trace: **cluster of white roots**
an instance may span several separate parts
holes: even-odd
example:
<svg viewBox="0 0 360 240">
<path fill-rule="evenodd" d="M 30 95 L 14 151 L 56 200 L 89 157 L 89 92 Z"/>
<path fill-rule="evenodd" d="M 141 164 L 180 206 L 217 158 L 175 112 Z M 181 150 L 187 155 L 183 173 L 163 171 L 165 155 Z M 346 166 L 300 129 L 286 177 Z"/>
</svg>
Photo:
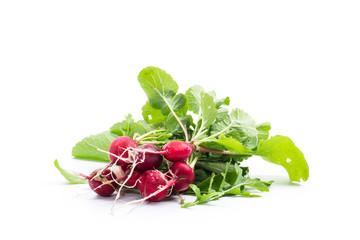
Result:
<svg viewBox="0 0 360 240">
<path fill-rule="evenodd" d="M 153 193 L 143 198 L 125 203 L 115 209 L 115 204 L 122 194 L 122 190 L 124 187 L 132 189 L 141 181 L 137 179 L 134 185 L 130 186 L 126 184 L 132 176 L 135 169 L 137 165 L 145 161 L 145 154 L 146 152 L 159 154 L 158 153 L 147 149 L 143 149 L 128 147 L 123 152 L 120 156 L 114 154 L 104 150 L 97 148 L 97 150 L 108 154 L 117 158 L 115 161 L 112 161 L 108 164 L 95 175 L 93 179 L 97 180 L 100 179 L 102 180 L 102 184 L 95 188 L 94 190 L 100 188 L 104 185 L 109 185 L 113 187 L 117 192 L 116 196 L 111 209 L 111 214 L 114 214 L 115 210 L 133 204 L 137 203 L 142 204 L 145 200 L 149 199 L 170 187 L 169 194 L 167 195 L 171 195 L 173 186 L 176 181 L 177 180 L 173 180 L 174 175 L 170 170 L 164 174 L 172 179 L 171 181 L 163 177 L 167 184 L 163 186 L 159 186 L 159 189 Z M 121 167 L 116 164 L 120 160 L 124 162 L 129 163 L 130 167 L 130 171 L 128 174 L 123 171 Z M 107 169 L 111 170 L 109 174 L 105 175 L 101 174 Z M 140 160 L 137 154 L 142 153 L 142 157 Z M 111 175 L 111 180 L 107 180 L 106 176 Z M 114 183 L 119 186 L 119 188 L 115 188 L 112 183 Z M 127 177 L 124 181 L 123 179 L 127 174 Z M 127 153 L 128 157 L 123 157 Z M 137 158 L 137 161 L 133 160 Z M 133 207 L 136 208 L 137 206 Z"/>
</svg>

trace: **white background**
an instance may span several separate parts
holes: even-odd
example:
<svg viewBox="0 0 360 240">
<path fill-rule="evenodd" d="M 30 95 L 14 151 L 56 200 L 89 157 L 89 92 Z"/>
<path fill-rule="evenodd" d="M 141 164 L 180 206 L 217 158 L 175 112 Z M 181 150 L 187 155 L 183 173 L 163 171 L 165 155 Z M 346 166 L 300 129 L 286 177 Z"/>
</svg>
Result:
<svg viewBox="0 0 360 240">
<path fill-rule="evenodd" d="M 1 175 L 2 183 L 0 216 L 3 221 L 1 235 L 7 235 L 7 239 L 31 238 L 64 239 L 98 239 L 102 238 L 121 239 L 159 238 L 182 239 L 199 238 L 204 239 L 223 238 L 246 239 L 324 239 L 328 238 L 359 239 L 359 181 L 359 88 L 357 84 L 360 78 L 360 5 L 357 1 L 123 1 L 0 1 L 0 37 Z M 164 202 L 141 205 L 127 215 L 130 208 L 120 209 L 111 217 L 112 199 L 100 198 L 89 192 L 87 185 L 68 185 L 52 164 L 56 157 L 62 166 L 87 173 L 104 164 L 71 159 L 71 147 L 85 136 L 103 132 L 129 112 L 139 120 L 146 97 L 137 81 L 138 71 L 147 66 L 157 66 L 169 72 L 180 86 L 180 93 L 196 83 L 210 90 L 216 90 L 219 97 L 230 96 L 231 106 L 245 109 L 257 122 L 270 121 L 272 125 L 271 135 L 281 134 L 289 136 L 304 153 L 310 167 L 310 179 L 302 184 L 289 183 L 286 170 L 255 157 L 243 163 L 250 168 L 251 176 L 275 181 L 269 193 L 263 193 L 261 198 L 224 198 L 209 204 L 181 210 L 176 197 Z M 122 200 L 127 201 L 138 196 L 127 196 Z"/>
</svg>

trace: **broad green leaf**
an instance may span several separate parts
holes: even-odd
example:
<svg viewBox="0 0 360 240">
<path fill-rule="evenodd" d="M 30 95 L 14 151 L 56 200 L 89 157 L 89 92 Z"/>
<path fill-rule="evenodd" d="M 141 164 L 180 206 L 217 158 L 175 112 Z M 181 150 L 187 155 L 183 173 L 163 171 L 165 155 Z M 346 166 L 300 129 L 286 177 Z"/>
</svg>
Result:
<svg viewBox="0 0 360 240">
<path fill-rule="evenodd" d="M 259 145 L 256 152 L 253 154 L 260 156 L 264 159 L 270 162 L 281 165 L 287 170 L 290 180 L 300 182 L 300 180 L 306 181 L 309 176 L 309 168 L 303 153 L 298 149 L 291 139 L 285 136 L 277 135 L 266 140 L 262 140 Z"/>
<path fill-rule="evenodd" d="M 218 99 L 217 100 L 215 91 L 211 91 L 209 92 L 208 92 L 214 99 L 215 104 L 217 109 L 220 109 L 222 105 L 226 105 L 229 106 L 230 102 L 230 98 L 228 97 L 220 99 Z"/>
<path fill-rule="evenodd" d="M 226 147 L 221 144 L 216 140 L 218 139 L 214 139 L 215 140 L 204 141 L 200 143 L 202 144 L 198 145 L 204 148 L 214 150 L 221 151 L 226 150 Z"/>
<path fill-rule="evenodd" d="M 196 139 L 200 137 L 200 136 L 204 134 L 204 131 L 207 131 L 211 125 L 215 120 L 217 116 L 217 111 L 213 97 L 209 94 L 207 93 L 201 92 L 200 113 L 200 120 L 199 120 L 194 133 L 192 139 Z M 200 123 L 200 128 L 199 126 Z"/>
<path fill-rule="evenodd" d="M 214 101 L 213 97 L 206 93 L 201 92 L 201 100 L 200 105 L 201 113 L 202 125 L 200 129 L 202 129 L 199 131 L 209 128 L 211 125 L 215 120 L 217 116 L 217 110 Z"/>
<path fill-rule="evenodd" d="M 106 131 L 96 135 L 92 135 L 83 139 L 74 146 L 72 150 L 72 154 L 74 157 L 88 159 L 92 160 L 109 161 L 109 158 L 107 153 L 98 150 L 108 151 L 110 146 L 112 142 L 117 136 L 113 134 L 108 131 Z"/>
<path fill-rule="evenodd" d="M 185 105 L 187 100 L 184 94 L 177 94 L 171 99 L 169 99 L 169 104 L 167 105 L 163 105 L 163 107 L 161 109 L 161 113 L 166 116 L 170 114 L 171 113 L 170 108 L 174 110 L 176 112 L 179 110 L 183 109 Z M 185 106 L 186 110 L 188 109 Z"/>
<path fill-rule="evenodd" d="M 199 114 L 200 108 L 201 96 L 201 92 L 205 92 L 205 90 L 200 86 L 199 85 L 195 85 L 195 86 L 190 87 L 186 92 L 185 94 L 188 100 L 189 104 L 189 110 L 195 113 L 195 114 Z"/>
<path fill-rule="evenodd" d="M 216 139 L 214 139 L 202 142 L 200 145 L 202 147 L 209 149 L 221 151 L 226 150 L 226 149 L 232 152 L 236 152 L 240 154 L 244 154 L 245 153 L 245 149 L 243 145 L 237 140 L 231 137 L 227 137 L 224 135 L 223 134 L 220 138 Z"/>
<path fill-rule="evenodd" d="M 231 137 L 227 137 L 224 135 L 223 135 L 218 139 L 215 141 L 220 144 L 230 151 L 233 152 L 238 152 L 239 154 L 243 154 L 245 151 L 245 149 L 243 145 L 237 140 Z"/>
<path fill-rule="evenodd" d="M 218 109 L 223 105 L 229 106 L 230 102 L 230 98 L 229 97 L 225 97 L 227 98 L 217 99 L 215 100 L 216 106 L 217 110 Z"/>
<path fill-rule="evenodd" d="M 150 102 L 146 102 L 146 103 L 142 108 L 142 115 L 145 121 L 146 121 L 151 124 L 157 124 L 163 122 L 166 118 L 168 116 L 163 115 L 160 109 L 153 108 L 149 103 Z"/>
<path fill-rule="evenodd" d="M 182 132 L 182 129 L 179 123 L 175 117 L 171 114 L 169 115 L 168 115 L 165 121 L 165 127 L 168 131 L 173 132 Z M 184 126 L 188 124 L 191 120 L 191 116 L 189 115 L 187 115 L 183 117 L 179 117 L 180 120 Z"/>
<path fill-rule="evenodd" d="M 141 121 L 135 122 L 131 114 L 127 114 L 125 120 L 121 122 L 119 122 L 115 124 L 110 128 L 110 132 L 119 136 L 126 136 L 133 137 L 136 132 L 140 135 L 144 134 L 149 131 L 149 127 L 148 125 L 145 121 Z"/>
<path fill-rule="evenodd" d="M 256 128 L 258 132 L 258 140 L 268 139 L 269 137 L 269 131 L 271 130 L 271 126 L 269 122 L 266 122 L 256 125 Z"/>
<path fill-rule="evenodd" d="M 150 104 L 153 108 L 160 109 L 164 106 L 169 106 L 170 100 L 174 97 L 178 90 L 178 86 L 171 76 L 164 71 L 159 68 L 153 67 L 145 68 L 139 73 L 138 80 L 140 84 L 148 98 Z"/>
<path fill-rule="evenodd" d="M 189 102 L 189 110 L 195 113 L 195 114 L 199 114 L 200 113 L 201 95 L 202 92 L 206 92 L 204 88 L 198 85 L 196 85 L 191 87 L 187 90 L 185 94 Z M 223 105 L 227 105 L 227 107 L 230 103 L 230 98 L 228 97 L 220 99 L 216 99 L 216 92 L 212 91 L 207 93 L 214 98 L 215 105 L 216 109 L 218 109 Z"/>
<path fill-rule="evenodd" d="M 257 142 L 258 140 L 257 136 L 258 132 L 256 128 L 255 122 L 247 113 L 240 109 L 235 109 L 231 112 L 230 116 L 231 120 L 233 123 L 232 131 L 228 134 L 231 136 L 241 141 L 244 146 L 250 149 L 251 149 L 257 146 Z"/>
<path fill-rule="evenodd" d="M 258 132 L 256 128 L 255 122 L 247 113 L 240 109 L 235 109 L 231 110 L 233 111 L 229 115 L 226 110 L 219 111 L 219 113 L 215 122 L 211 127 L 211 136 L 219 136 L 220 134 L 224 134 L 229 137 L 232 137 L 237 140 L 241 142 L 243 146 L 249 149 L 253 149 L 257 146 L 258 138 Z"/>
<path fill-rule="evenodd" d="M 146 104 L 143 108 L 143 113 L 144 119 L 150 123 L 161 123 L 166 120 L 168 116 L 173 115 L 177 117 L 185 117 L 188 109 L 187 97 L 183 94 L 176 94 L 178 89 L 177 83 L 173 80 L 171 76 L 164 71 L 159 68 L 153 67 L 147 67 L 141 71 L 138 77 L 138 81 L 146 94 L 148 98 L 148 107 Z M 158 109 L 161 111 L 155 111 L 152 109 Z M 182 120 L 180 118 L 179 122 Z M 184 132 L 186 131 L 182 129 Z"/>
<path fill-rule="evenodd" d="M 76 175 L 74 172 L 67 170 L 64 169 L 59 166 L 58 160 L 55 160 L 54 163 L 55 166 L 64 177 L 66 179 L 67 179 L 70 184 L 84 184 L 88 183 L 88 179 L 87 181 L 83 176 Z"/>
</svg>

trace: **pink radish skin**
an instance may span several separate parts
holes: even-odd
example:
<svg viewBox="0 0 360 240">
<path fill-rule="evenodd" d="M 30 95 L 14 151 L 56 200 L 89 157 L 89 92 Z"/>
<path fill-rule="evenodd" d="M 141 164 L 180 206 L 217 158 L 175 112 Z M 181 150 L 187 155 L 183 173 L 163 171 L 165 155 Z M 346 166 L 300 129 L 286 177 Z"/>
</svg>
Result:
<svg viewBox="0 0 360 240">
<path fill-rule="evenodd" d="M 91 189 L 99 195 L 102 196 L 107 197 L 111 195 L 112 195 L 115 190 L 115 184 L 111 183 L 105 184 L 103 183 L 105 182 L 113 180 L 111 174 L 111 170 L 107 169 L 104 170 L 100 168 L 92 172 L 88 178 L 89 185 Z M 102 175 L 97 176 L 98 171 L 102 171 Z"/>
<path fill-rule="evenodd" d="M 139 190 L 141 195 L 145 198 L 155 193 L 156 193 L 156 194 L 146 200 L 150 201 L 159 201 L 163 199 L 169 194 L 169 190 L 170 186 L 174 184 L 177 181 L 171 180 L 169 181 L 163 173 L 157 170 L 148 170 L 142 174 L 139 180 L 140 180 L 141 184 L 139 184 Z M 161 188 L 165 188 L 164 189 L 157 193 L 155 192 L 159 191 Z"/>
<path fill-rule="evenodd" d="M 171 141 L 164 145 L 162 149 L 164 153 L 163 154 L 166 159 L 173 162 L 180 161 L 182 161 L 189 157 L 192 153 L 193 151 L 193 147 L 188 143 L 181 141 Z"/>
<path fill-rule="evenodd" d="M 142 150 L 146 150 L 150 152 L 147 152 L 137 151 L 135 155 L 135 162 L 137 162 L 136 169 L 143 171 L 154 169 L 158 168 L 162 162 L 163 158 L 160 154 L 160 149 L 156 146 L 152 144 L 146 144 L 141 146 L 140 146 L 136 149 Z"/>
<path fill-rule="evenodd" d="M 111 144 L 109 148 L 109 159 L 113 162 L 114 162 L 118 165 L 127 165 L 130 163 L 118 158 L 115 156 L 119 156 L 122 158 L 129 158 L 129 156 L 128 152 L 129 148 L 134 148 L 138 147 L 138 146 L 137 142 L 133 139 L 129 137 L 125 136 L 121 136 L 121 137 L 116 138 Z"/>
<path fill-rule="evenodd" d="M 183 162 L 176 162 L 171 165 L 170 170 L 171 173 L 173 178 L 178 180 L 177 181 L 173 187 L 175 191 L 182 192 L 189 188 L 189 184 L 193 184 L 195 176 L 193 170 L 187 163 Z"/>
</svg>

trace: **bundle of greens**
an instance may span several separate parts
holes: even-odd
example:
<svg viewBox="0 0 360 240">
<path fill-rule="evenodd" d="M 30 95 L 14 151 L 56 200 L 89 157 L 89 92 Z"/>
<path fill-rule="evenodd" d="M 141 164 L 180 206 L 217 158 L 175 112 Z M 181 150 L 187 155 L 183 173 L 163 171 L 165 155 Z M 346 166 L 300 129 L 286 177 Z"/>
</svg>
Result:
<svg viewBox="0 0 360 240">
<path fill-rule="evenodd" d="M 238 195 L 248 197 L 254 197 L 259 196 L 249 189 L 255 189 L 259 191 L 268 191 L 272 181 L 266 182 L 256 178 L 250 178 L 248 168 L 241 165 L 242 161 L 246 160 L 253 156 L 258 156 L 269 162 L 280 165 L 286 169 L 290 180 L 298 182 L 307 180 L 309 176 L 309 168 L 302 152 L 298 149 L 289 137 L 277 135 L 269 138 L 270 125 L 268 122 L 257 124 L 244 110 L 237 108 L 229 109 L 230 97 L 218 98 L 214 91 L 208 92 L 200 86 L 196 85 L 191 87 L 184 93 L 178 93 L 178 85 L 169 74 L 159 68 L 153 67 L 147 67 L 140 72 L 138 80 L 148 99 L 142 109 L 143 120 L 135 121 L 130 114 L 126 115 L 124 120 L 115 124 L 108 130 L 98 134 L 86 137 L 75 145 L 72 151 L 72 155 L 77 158 L 103 161 L 111 163 L 109 156 L 109 149 L 114 140 L 122 136 L 127 136 L 134 140 L 137 145 L 151 144 L 164 149 L 164 145 L 174 141 L 181 141 L 189 144 L 193 149 L 183 161 L 187 163 L 194 172 L 195 178 L 182 193 L 195 195 L 197 199 L 193 202 L 182 202 L 181 207 L 187 207 L 208 202 L 227 195 Z M 71 183 L 82 183 L 90 181 L 89 177 L 62 169 L 56 161 L 56 166 Z M 157 169 L 166 174 L 172 162 L 162 157 L 162 163 Z M 136 168 L 135 164 L 131 169 L 133 173 Z M 115 186 L 114 191 L 121 191 Z M 106 179 L 103 184 L 109 183 Z"/>
</svg>

